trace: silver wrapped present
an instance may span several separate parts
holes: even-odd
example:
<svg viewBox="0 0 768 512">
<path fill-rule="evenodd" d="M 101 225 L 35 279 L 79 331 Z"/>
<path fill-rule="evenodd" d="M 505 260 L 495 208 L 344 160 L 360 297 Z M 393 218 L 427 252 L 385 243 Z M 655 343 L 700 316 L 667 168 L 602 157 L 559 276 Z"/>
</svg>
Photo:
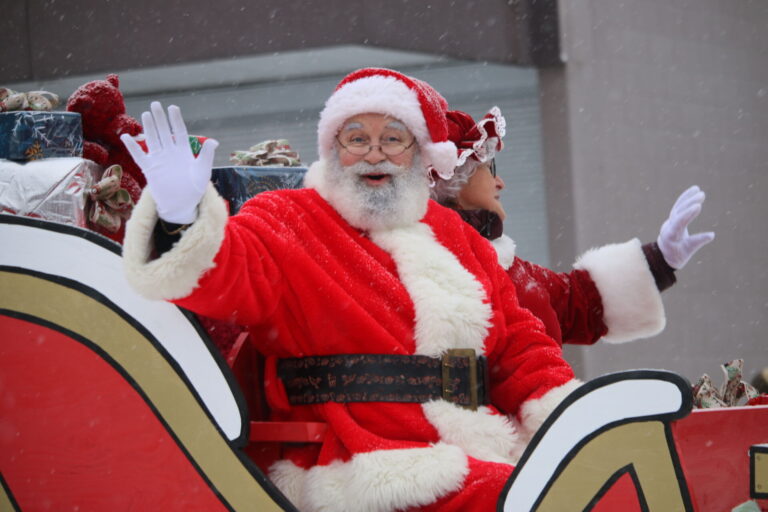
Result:
<svg viewBox="0 0 768 512">
<path fill-rule="evenodd" d="M 53 158 L 20 163 L 7 160 L 0 160 L 0 212 L 33 217 L 76 226 L 88 229 L 88 211 L 89 193 L 101 176 L 102 170 L 99 165 L 89 160 L 77 157 Z"/>
</svg>

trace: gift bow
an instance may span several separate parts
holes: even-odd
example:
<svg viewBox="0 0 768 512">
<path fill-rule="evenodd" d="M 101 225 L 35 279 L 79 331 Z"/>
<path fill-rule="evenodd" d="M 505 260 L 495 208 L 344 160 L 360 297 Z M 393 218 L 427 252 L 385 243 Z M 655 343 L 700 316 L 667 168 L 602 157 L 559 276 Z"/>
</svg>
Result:
<svg viewBox="0 0 768 512">
<path fill-rule="evenodd" d="M 56 108 L 59 104 L 59 98 L 56 94 L 46 91 L 17 92 L 7 88 L 0 88 L 0 112 L 11 111 L 50 111 Z"/>
<path fill-rule="evenodd" d="M 736 359 L 721 366 L 726 380 L 719 389 L 715 387 L 710 377 L 705 373 L 693 387 L 694 406 L 698 408 L 713 408 L 737 406 L 742 398 L 750 400 L 760 396 L 755 388 L 742 380 L 744 359 Z"/>
<path fill-rule="evenodd" d="M 246 151 L 238 150 L 234 152 L 230 155 L 230 161 L 238 166 L 270 166 L 285 167 L 300 166 L 301 164 L 298 153 L 292 150 L 286 138 L 285 139 L 270 140 L 259 143 L 253 146 Z"/>
<path fill-rule="evenodd" d="M 110 232 L 116 232 L 120 229 L 123 220 L 128 218 L 133 207 L 134 203 L 129 193 L 126 189 L 121 188 L 121 182 L 123 173 L 121 165 L 114 164 L 105 170 L 100 181 L 89 190 L 89 196 L 93 202 L 88 219 L 93 223 L 104 228 Z"/>
</svg>

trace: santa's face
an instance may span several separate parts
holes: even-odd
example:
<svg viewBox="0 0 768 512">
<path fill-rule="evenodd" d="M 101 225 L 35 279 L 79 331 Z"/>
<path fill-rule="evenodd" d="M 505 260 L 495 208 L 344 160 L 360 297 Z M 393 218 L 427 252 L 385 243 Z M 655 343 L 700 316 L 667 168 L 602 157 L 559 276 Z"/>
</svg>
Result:
<svg viewBox="0 0 768 512">
<path fill-rule="evenodd" d="M 401 121 L 383 114 L 368 113 L 354 116 L 346 120 L 336 138 L 336 146 L 339 151 L 339 158 L 342 166 L 348 167 L 362 161 L 374 165 L 387 161 L 399 167 L 410 167 L 416 150 L 415 138 Z M 375 186 L 387 181 L 385 176 L 383 179 L 370 179 L 368 185 Z"/>
<path fill-rule="evenodd" d="M 337 148 L 332 161 L 328 163 L 327 175 L 329 200 L 344 218 L 354 226 L 366 230 L 387 229 L 417 222 L 425 214 L 429 192 L 427 175 L 421 164 L 414 138 L 402 123 L 390 117 L 379 114 L 363 114 L 347 119 L 337 137 Z"/>
</svg>

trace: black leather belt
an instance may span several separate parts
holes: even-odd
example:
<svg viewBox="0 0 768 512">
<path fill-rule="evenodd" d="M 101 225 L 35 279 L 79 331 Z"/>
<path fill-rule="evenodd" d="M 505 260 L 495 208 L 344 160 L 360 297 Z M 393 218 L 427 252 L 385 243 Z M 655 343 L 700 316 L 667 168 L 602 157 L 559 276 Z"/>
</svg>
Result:
<svg viewBox="0 0 768 512">
<path fill-rule="evenodd" d="M 421 403 L 440 398 L 474 410 L 489 403 L 489 383 L 487 363 L 484 356 L 477 357 L 473 349 L 452 349 L 440 358 L 416 355 L 364 354 L 347 354 L 279 359 L 277 370 L 287 392 L 290 404 L 301 405 L 334 402 L 402 402 Z"/>
</svg>

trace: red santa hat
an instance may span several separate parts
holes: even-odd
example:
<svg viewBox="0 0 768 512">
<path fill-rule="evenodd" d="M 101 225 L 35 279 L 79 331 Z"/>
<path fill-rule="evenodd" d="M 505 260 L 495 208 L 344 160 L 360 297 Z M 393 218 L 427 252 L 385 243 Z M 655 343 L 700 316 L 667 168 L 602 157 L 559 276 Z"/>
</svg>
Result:
<svg viewBox="0 0 768 512">
<path fill-rule="evenodd" d="M 483 163 L 490 161 L 495 157 L 496 152 L 501 151 L 503 147 L 502 139 L 505 134 L 506 122 L 498 107 L 494 106 L 477 124 L 470 115 L 461 111 L 448 111 L 446 115 L 449 129 L 449 139 L 457 146 L 457 167 L 462 165 L 470 158 L 478 162 Z"/>
<path fill-rule="evenodd" d="M 380 68 L 364 68 L 351 73 L 342 80 L 326 103 L 320 117 L 318 128 L 319 156 L 328 161 L 334 148 L 334 139 L 347 119 L 359 114 L 370 113 L 386 114 L 403 122 L 416 138 L 423 162 L 427 169 L 433 169 L 444 179 L 450 178 L 456 165 L 457 154 L 455 145 L 448 140 L 448 129 L 446 114 L 448 106 L 446 100 L 427 83 L 392 70 Z"/>
</svg>

